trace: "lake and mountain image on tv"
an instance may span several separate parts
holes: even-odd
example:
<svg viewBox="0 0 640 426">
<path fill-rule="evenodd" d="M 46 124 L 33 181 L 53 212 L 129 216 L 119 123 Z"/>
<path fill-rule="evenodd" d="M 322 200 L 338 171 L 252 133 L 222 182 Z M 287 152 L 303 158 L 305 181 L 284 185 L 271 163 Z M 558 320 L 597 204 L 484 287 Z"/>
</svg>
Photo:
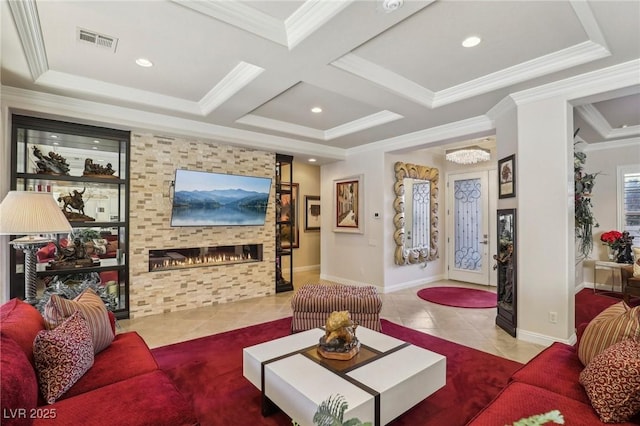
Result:
<svg viewBox="0 0 640 426">
<path fill-rule="evenodd" d="M 271 178 L 256 177 L 185 170 L 177 170 L 176 174 L 172 207 L 171 226 L 177 227 L 184 226 L 218 226 L 241 225 L 263 225 L 265 221 L 271 183 Z"/>
</svg>

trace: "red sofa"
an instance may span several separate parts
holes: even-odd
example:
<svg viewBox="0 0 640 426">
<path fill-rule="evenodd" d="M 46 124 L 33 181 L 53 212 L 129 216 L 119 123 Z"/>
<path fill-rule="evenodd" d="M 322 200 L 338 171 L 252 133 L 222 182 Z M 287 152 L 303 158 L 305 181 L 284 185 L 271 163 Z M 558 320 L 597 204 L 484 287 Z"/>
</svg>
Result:
<svg viewBox="0 0 640 426">
<path fill-rule="evenodd" d="M 1 424 L 6 425 L 131 425 L 198 425 L 191 404 L 179 392 L 167 375 L 160 370 L 147 345 L 136 332 L 126 332 L 115 335 L 112 345 L 95 355 L 94 365 L 54 404 L 47 405 L 40 394 L 33 362 L 33 342 L 37 333 L 45 328 L 44 319 L 34 307 L 14 298 L 0 307 L 0 386 Z"/>
<path fill-rule="evenodd" d="M 479 413 L 467 425 L 472 426 L 498 426 L 509 425 L 518 420 L 537 414 L 542 414 L 554 410 L 559 410 L 563 416 L 566 425 L 588 426 L 595 425 L 608 425 L 612 423 L 603 423 L 593 408 L 584 388 L 579 382 L 579 377 L 584 367 L 578 356 L 577 347 L 555 342 L 513 374 L 508 385 Z M 619 425 L 640 425 L 640 415 L 636 415 L 629 423 L 615 423 Z M 580 324 L 578 337 L 587 324 Z"/>
</svg>

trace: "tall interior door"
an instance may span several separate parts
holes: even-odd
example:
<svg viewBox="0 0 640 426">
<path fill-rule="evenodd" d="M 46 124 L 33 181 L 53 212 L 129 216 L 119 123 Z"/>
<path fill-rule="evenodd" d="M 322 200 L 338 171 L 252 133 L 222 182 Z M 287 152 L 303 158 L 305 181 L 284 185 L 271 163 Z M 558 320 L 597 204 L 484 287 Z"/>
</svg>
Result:
<svg viewBox="0 0 640 426">
<path fill-rule="evenodd" d="M 490 278 L 491 264 L 489 259 L 490 247 L 489 180 L 489 171 L 482 171 L 449 175 L 447 183 L 448 193 L 448 233 L 447 237 L 448 249 L 448 275 L 449 279 L 484 285 L 490 285 Z"/>
</svg>

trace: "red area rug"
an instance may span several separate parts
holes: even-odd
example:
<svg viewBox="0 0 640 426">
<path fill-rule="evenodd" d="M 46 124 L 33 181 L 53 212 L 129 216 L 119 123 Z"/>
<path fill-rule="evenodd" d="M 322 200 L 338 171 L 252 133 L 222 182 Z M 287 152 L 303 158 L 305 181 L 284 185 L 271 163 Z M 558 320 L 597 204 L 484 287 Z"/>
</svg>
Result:
<svg viewBox="0 0 640 426">
<path fill-rule="evenodd" d="M 228 332 L 154 349 L 153 353 L 161 368 L 168 373 L 178 388 L 193 405 L 201 425 L 274 425 L 291 426 L 291 420 L 281 412 L 266 418 L 262 417 L 260 410 L 260 391 L 242 376 L 242 348 L 290 334 L 291 317 Z M 521 364 L 438 338 L 387 321 L 382 319 L 383 333 L 447 356 L 447 385 L 392 422 L 392 425 L 406 425 L 463 426 L 504 387 L 512 373 L 520 368 Z"/>
<path fill-rule="evenodd" d="M 488 291 L 469 288 L 441 286 L 442 287 L 431 287 L 420 290 L 417 294 L 421 299 L 438 304 L 442 305 L 465 308 L 493 308 L 497 306 L 497 297 L 496 293 Z"/>
</svg>

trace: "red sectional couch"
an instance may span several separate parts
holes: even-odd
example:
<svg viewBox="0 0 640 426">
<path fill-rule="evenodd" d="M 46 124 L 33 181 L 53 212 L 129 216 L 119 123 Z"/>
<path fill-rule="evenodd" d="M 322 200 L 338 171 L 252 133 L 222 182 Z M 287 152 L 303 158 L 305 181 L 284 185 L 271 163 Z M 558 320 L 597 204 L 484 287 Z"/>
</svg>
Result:
<svg viewBox="0 0 640 426">
<path fill-rule="evenodd" d="M 167 375 L 160 370 L 147 345 L 136 332 L 126 332 L 115 335 L 112 345 L 95 355 L 94 365 L 54 404 L 47 405 L 40 394 L 33 362 L 33 342 L 37 333 L 45 328 L 44 319 L 35 308 L 17 299 L 13 299 L 0 307 L 0 403 L 2 411 L 0 423 L 4 425 L 130 425 L 198 425 L 190 403 L 179 392 Z"/>
<path fill-rule="evenodd" d="M 578 355 L 578 344 L 574 346 L 555 342 L 513 374 L 507 386 L 479 413 L 469 422 L 467 426 L 497 426 L 510 425 L 521 419 L 558 409 L 564 418 L 566 425 L 582 426 L 601 425 L 612 425 L 602 421 L 592 406 L 584 387 L 579 382 L 580 373 L 585 369 Z M 640 413 L 625 423 L 613 423 L 617 425 L 640 425 Z M 585 328 L 587 324 L 581 324 L 578 328 L 578 342 Z"/>
<path fill-rule="evenodd" d="M 544 350 L 512 376 L 509 384 L 495 397 L 493 401 L 469 422 L 469 426 L 500 426 L 510 424 L 520 419 L 558 409 L 564 417 L 566 425 L 605 425 L 594 410 L 583 387 L 579 382 L 579 376 L 584 367 L 578 357 L 576 349 L 572 346 L 556 342 Z M 624 425 L 640 424 L 640 417 L 636 416 L 633 423 L 620 423 Z"/>
</svg>

